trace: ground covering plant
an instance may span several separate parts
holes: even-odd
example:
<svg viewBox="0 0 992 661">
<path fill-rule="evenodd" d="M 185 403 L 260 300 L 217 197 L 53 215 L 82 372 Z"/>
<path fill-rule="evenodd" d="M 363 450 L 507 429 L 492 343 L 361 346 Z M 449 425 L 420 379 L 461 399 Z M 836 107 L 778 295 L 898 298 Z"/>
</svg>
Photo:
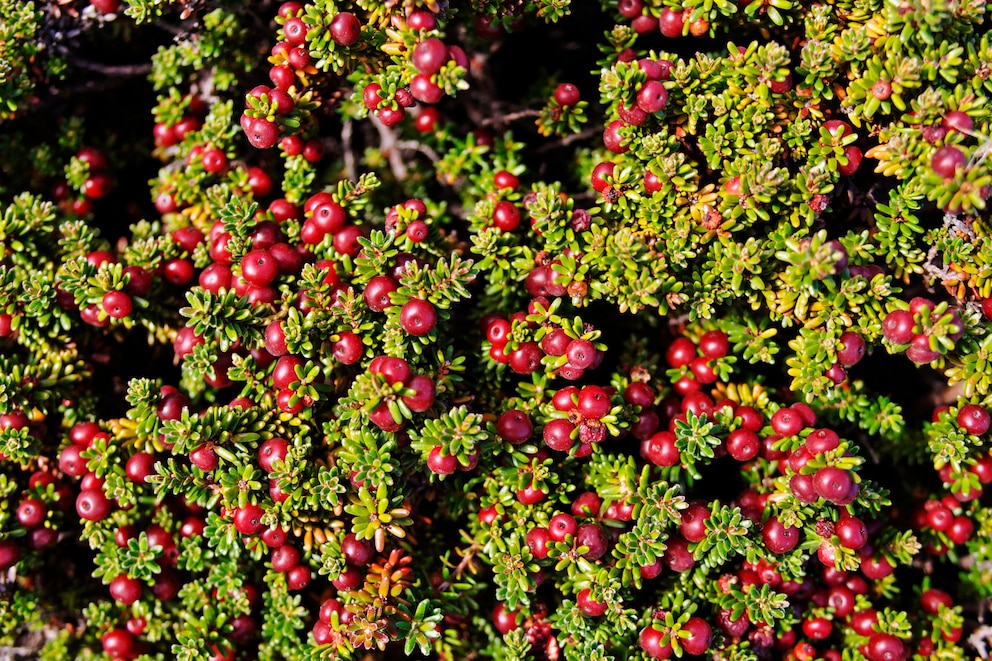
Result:
<svg viewBox="0 0 992 661">
<path fill-rule="evenodd" d="M 992 629 L 984 624 L 992 591 L 992 431 L 992 240 L 988 221 L 992 36 L 982 0 L 288 0 L 1 0 L 0 25 L 0 657 L 50 659 L 356 659 L 635 660 L 676 658 L 872 660 L 987 658 Z"/>
</svg>

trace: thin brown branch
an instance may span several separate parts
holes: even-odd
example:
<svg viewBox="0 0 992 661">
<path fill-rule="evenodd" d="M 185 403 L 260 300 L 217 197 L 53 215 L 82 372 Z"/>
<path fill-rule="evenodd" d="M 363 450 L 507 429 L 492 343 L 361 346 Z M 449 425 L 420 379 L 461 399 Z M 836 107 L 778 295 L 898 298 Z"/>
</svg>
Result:
<svg viewBox="0 0 992 661">
<path fill-rule="evenodd" d="M 396 142 L 396 146 L 400 149 L 410 151 L 416 151 L 422 153 L 433 162 L 436 162 L 440 160 L 440 156 L 431 148 L 418 141 L 410 140 Z"/>
<path fill-rule="evenodd" d="M 519 111 L 502 115 L 498 115 L 484 119 L 481 123 L 482 126 L 503 125 L 521 119 L 539 116 L 540 112 L 534 109 L 524 109 Z"/>
<path fill-rule="evenodd" d="M 148 74 L 151 70 L 152 66 L 150 62 L 138 64 L 122 65 L 108 65 L 91 61 L 77 57 L 70 57 L 69 62 L 72 66 L 82 69 L 95 72 L 110 77 L 142 76 Z"/>
<path fill-rule="evenodd" d="M 475 557 L 475 553 L 482 547 L 477 541 L 473 541 L 472 545 L 466 550 L 464 555 L 459 563 L 452 572 L 451 579 L 455 580 L 461 576 Z M 438 587 L 438 593 L 444 593 L 451 585 L 451 580 L 441 583 Z"/>
<path fill-rule="evenodd" d="M 380 143 L 379 147 L 383 154 L 388 159 L 392 173 L 396 179 L 401 181 L 406 179 L 407 175 L 407 168 L 403 162 L 401 153 L 396 140 L 397 134 L 392 130 L 376 118 L 372 122 L 379 134 L 380 138 Z"/>
<path fill-rule="evenodd" d="M 594 136 L 601 132 L 600 128 L 592 127 L 594 128 L 588 128 L 578 133 L 571 134 L 553 142 L 546 143 L 537 148 L 535 152 L 541 154 L 563 147 L 570 145 L 574 142 L 583 140 Z"/>
</svg>

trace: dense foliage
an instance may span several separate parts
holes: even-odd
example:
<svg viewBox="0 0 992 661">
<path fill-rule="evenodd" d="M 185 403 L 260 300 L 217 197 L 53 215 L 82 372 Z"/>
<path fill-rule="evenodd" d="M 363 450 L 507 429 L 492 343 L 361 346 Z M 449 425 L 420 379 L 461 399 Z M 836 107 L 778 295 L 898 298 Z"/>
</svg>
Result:
<svg viewBox="0 0 992 661">
<path fill-rule="evenodd" d="M 986 659 L 992 632 L 983 622 L 992 588 L 992 431 L 992 236 L 990 232 L 992 43 L 983 0 L 471 0 L 290 0 L 0 0 L 0 658 L 337 659 L 417 657 L 592 661 L 700 655 L 716 659 Z"/>
</svg>

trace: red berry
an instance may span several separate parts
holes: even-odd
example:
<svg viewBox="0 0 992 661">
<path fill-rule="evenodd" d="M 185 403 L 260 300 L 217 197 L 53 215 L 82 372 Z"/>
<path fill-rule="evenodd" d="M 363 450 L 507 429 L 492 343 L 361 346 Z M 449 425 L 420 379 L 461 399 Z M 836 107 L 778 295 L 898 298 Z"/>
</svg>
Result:
<svg viewBox="0 0 992 661">
<path fill-rule="evenodd" d="M 142 297 L 145 296 L 150 292 L 153 282 L 153 277 L 151 273 L 142 267 L 134 265 L 129 265 L 123 268 L 123 273 L 129 277 L 125 288 L 130 295 Z"/>
<path fill-rule="evenodd" d="M 842 501 L 851 492 L 852 482 L 850 474 L 843 469 L 833 466 L 826 466 L 817 470 L 813 478 L 814 488 L 819 496 L 831 502 Z"/>
<path fill-rule="evenodd" d="M 793 436 L 797 434 L 803 429 L 804 425 L 802 418 L 794 409 L 782 407 L 772 415 L 771 424 L 773 431 L 781 437 Z"/>
<path fill-rule="evenodd" d="M 344 226 L 347 220 L 346 212 L 341 204 L 332 199 L 321 203 L 313 208 L 311 217 L 314 225 L 324 233 L 336 233 Z"/>
<path fill-rule="evenodd" d="M 189 259 L 181 258 L 167 260 L 163 269 L 163 275 L 164 279 L 176 286 L 184 287 L 189 285 L 193 281 L 194 275 L 194 268 L 193 264 Z"/>
<path fill-rule="evenodd" d="M 944 591 L 935 588 L 931 588 L 924 591 L 921 595 L 921 605 L 925 613 L 933 615 L 937 614 L 941 606 L 948 608 L 952 608 L 954 604 L 951 595 Z"/>
<path fill-rule="evenodd" d="M 364 352 L 364 348 L 360 337 L 352 331 L 344 331 L 338 334 L 338 340 L 332 343 L 332 352 L 336 360 L 343 364 L 348 365 L 358 362 Z"/>
<path fill-rule="evenodd" d="M 268 149 L 275 145 L 279 137 L 279 130 L 276 124 L 263 118 L 253 118 L 247 122 L 245 130 L 246 135 L 251 145 L 256 148 L 261 149 Z"/>
<path fill-rule="evenodd" d="M 676 446 L 676 437 L 674 433 L 669 431 L 660 431 L 641 443 L 640 454 L 647 461 L 658 466 L 667 467 L 679 465 L 681 461 L 681 455 Z"/>
<path fill-rule="evenodd" d="M 417 70 L 423 74 L 432 75 L 438 72 L 450 58 L 448 48 L 440 39 L 434 38 L 428 38 L 418 44 L 413 50 L 411 61 Z"/>
<path fill-rule="evenodd" d="M 82 191 L 85 196 L 90 199 L 99 199 L 106 196 L 110 191 L 112 187 L 112 181 L 108 174 L 102 173 L 95 173 L 85 180 L 83 184 Z"/>
<path fill-rule="evenodd" d="M 303 22 L 301 18 L 294 17 L 286 20 L 283 26 L 283 32 L 286 42 L 291 45 L 296 46 L 302 45 L 305 41 L 307 35 L 308 29 L 307 25 Z"/>
<path fill-rule="evenodd" d="M 575 536 L 575 542 L 577 546 L 589 549 L 582 555 L 589 560 L 595 560 L 601 557 L 606 553 L 609 542 L 609 537 L 602 527 L 594 523 L 589 523 L 581 525 L 577 528 Z"/>
<path fill-rule="evenodd" d="M 568 451 L 573 447 L 575 440 L 572 436 L 575 426 L 566 419 L 553 419 L 546 424 L 542 433 L 543 438 L 546 444 L 550 449 L 558 451 Z"/>
<path fill-rule="evenodd" d="M 519 624 L 517 621 L 517 612 L 507 610 L 501 602 L 493 609 L 493 620 L 495 628 L 503 635 L 518 628 Z"/>
<path fill-rule="evenodd" d="M 534 558 L 539 560 L 547 558 L 549 554 L 548 544 L 553 541 L 548 528 L 537 526 L 528 531 L 525 541 L 530 551 Z"/>
<path fill-rule="evenodd" d="M 131 481 L 139 484 L 143 484 L 149 476 L 155 474 L 155 468 L 156 460 L 154 455 L 148 452 L 137 452 L 128 459 L 125 469 L 126 474 Z"/>
<path fill-rule="evenodd" d="M 688 508 L 682 510 L 681 514 L 680 533 L 688 542 L 700 542 L 706 535 L 706 527 L 705 523 L 710 517 L 710 509 L 704 504 L 696 502 L 690 504 Z"/>
<path fill-rule="evenodd" d="M 275 258 L 266 250 L 252 250 L 245 255 L 241 262 L 242 274 L 244 278 L 249 284 L 260 287 L 270 284 L 279 274 L 279 265 Z"/>
<path fill-rule="evenodd" d="M 426 104 L 435 104 L 441 101 L 444 96 L 444 89 L 434 82 L 429 74 L 419 73 L 410 80 L 410 93 L 414 99 Z"/>
<path fill-rule="evenodd" d="M 254 535 L 261 531 L 263 525 L 261 521 L 264 511 L 260 506 L 253 504 L 249 504 L 244 507 L 238 509 L 234 516 L 234 523 L 235 527 L 241 534 L 248 535 Z"/>
<path fill-rule="evenodd" d="M 951 525 L 946 532 L 949 539 L 955 544 L 963 544 L 969 540 L 974 532 L 974 524 L 971 519 L 963 515 L 954 517 Z"/>
<path fill-rule="evenodd" d="M 554 541 L 565 541 L 567 536 L 573 536 L 577 533 L 578 526 L 574 517 L 566 513 L 559 513 L 551 518 L 548 527 L 549 534 Z"/>
<path fill-rule="evenodd" d="M 542 501 L 547 496 L 546 492 L 542 490 L 533 483 L 531 483 L 516 492 L 516 497 L 519 502 L 524 505 L 532 505 Z"/>
<path fill-rule="evenodd" d="M 806 438 L 806 447 L 810 454 L 814 456 L 822 454 L 838 447 L 840 439 L 837 433 L 830 429 L 824 428 L 812 431 Z"/>
<path fill-rule="evenodd" d="M 652 626 L 648 626 L 640 632 L 638 642 L 640 647 L 650 659 L 665 660 L 670 658 L 673 652 L 672 646 L 669 643 L 661 644 L 664 639 L 665 633 L 657 629 Z"/>
<path fill-rule="evenodd" d="M 399 286 L 397 282 L 388 276 L 380 275 L 372 278 L 366 285 L 363 296 L 367 306 L 372 310 L 376 312 L 381 312 L 392 305 L 390 294 L 398 289 Z"/>
<path fill-rule="evenodd" d="M 291 591 L 297 591 L 302 590 L 308 586 L 312 578 L 310 569 L 303 565 L 298 565 L 287 572 L 287 588 Z"/>
<path fill-rule="evenodd" d="M 963 152 L 957 147 L 952 145 L 947 145 L 937 149 L 933 155 L 930 162 L 931 169 L 938 175 L 946 179 L 953 178 L 957 173 L 958 168 L 963 168 L 967 162 L 967 158 Z"/>
<path fill-rule="evenodd" d="M 726 446 L 728 454 L 737 461 L 749 461 L 757 455 L 761 447 L 761 443 L 756 433 L 746 428 L 740 428 L 730 433 L 726 441 Z"/>
<path fill-rule="evenodd" d="M 676 368 L 687 366 L 697 356 L 696 345 L 690 340 L 683 337 L 678 337 L 671 343 L 666 351 L 666 360 L 671 368 Z"/>
<path fill-rule="evenodd" d="M 448 455 L 444 454 L 443 449 L 439 446 L 431 449 L 428 454 L 427 461 L 428 468 L 433 472 L 440 475 L 448 475 L 455 472 L 458 466 L 458 459 L 453 455 Z"/>
<path fill-rule="evenodd" d="M 127 630 L 114 628 L 103 634 L 101 638 L 101 644 L 105 653 L 110 658 L 123 660 L 133 658 L 134 641 L 132 636 Z"/>
<path fill-rule="evenodd" d="M 125 574 L 120 574 L 111 581 L 109 588 L 111 596 L 119 603 L 126 606 L 133 604 L 140 598 L 142 590 L 142 582 L 136 578 L 129 577 Z"/>
<path fill-rule="evenodd" d="M 516 190 L 520 184 L 518 177 L 505 170 L 500 170 L 495 173 L 493 178 L 494 184 L 498 190 Z"/>
<path fill-rule="evenodd" d="M 597 192 L 602 193 L 611 185 L 606 181 L 605 177 L 613 175 L 616 166 L 615 162 L 605 161 L 597 164 L 594 168 L 591 174 L 591 185 Z"/>
<path fill-rule="evenodd" d="M 989 430 L 992 420 L 988 411 L 982 406 L 975 404 L 969 404 L 962 407 L 959 411 L 957 417 L 957 423 L 959 427 L 967 433 L 973 435 L 980 436 L 984 434 Z"/>
<path fill-rule="evenodd" d="M 568 360 L 568 364 L 579 369 L 585 369 L 591 367 L 596 359 L 596 355 L 597 351 L 594 345 L 588 340 L 578 338 L 571 341 L 566 348 L 565 354 Z"/>
<path fill-rule="evenodd" d="M 16 512 L 16 516 L 19 523 L 26 528 L 35 528 L 39 526 L 44 522 L 47 513 L 44 504 L 39 500 L 35 498 L 26 498 L 20 502 Z"/>
<path fill-rule="evenodd" d="M 300 378 L 297 373 L 297 369 L 303 366 L 303 361 L 299 357 L 291 355 L 285 355 L 280 357 L 276 362 L 272 372 L 272 383 L 275 388 L 281 390 L 286 390 L 300 383 Z"/>
<path fill-rule="evenodd" d="M 840 545 L 852 549 L 857 550 L 865 546 L 868 540 L 868 534 L 867 529 L 863 521 L 856 517 L 846 515 L 842 515 L 834 525 L 834 529 L 835 533 L 839 539 Z"/>
<path fill-rule="evenodd" d="M 620 131 L 626 125 L 623 121 L 618 119 L 609 123 L 604 130 L 603 137 L 604 144 L 611 153 L 618 154 L 622 154 L 629 151 L 629 147 Z"/>
<path fill-rule="evenodd" d="M 833 630 L 833 626 L 830 620 L 825 617 L 813 617 L 803 621 L 802 626 L 803 633 L 812 640 L 823 640 L 830 636 Z"/>
<path fill-rule="evenodd" d="M 540 366 L 543 353 L 537 343 L 533 342 L 523 342 L 517 349 L 510 353 L 509 358 L 509 365 L 513 371 L 519 374 L 524 375 L 533 373 Z"/>
<path fill-rule="evenodd" d="M 715 330 L 706 332 L 702 335 L 699 341 L 699 350 L 706 358 L 715 359 L 721 358 L 729 352 L 730 345 L 728 336 L 722 331 Z"/>
<path fill-rule="evenodd" d="M 856 364 L 863 358 L 866 349 L 864 340 L 858 332 L 848 331 L 842 334 L 839 339 L 839 345 L 836 352 L 838 361 L 845 367 L 850 367 Z"/>
<path fill-rule="evenodd" d="M 516 205 L 509 201 L 504 200 L 496 203 L 492 216 L 493 224 L 498 228 L 505 232 L 510 232 L 516 229 L 519 225 L 521 217 L 520 210 Z"/>
<path fill-rule="evenodd" d="M 643 0 L 618 0 L 617 5 L 617 9 L 624 18 L 633 19 L 642 14 L 644 7 Z"/>
<path fill-rule="evenodd" d="M 347 47 L 352 45 L 357 42 L 361 34 L 361 23 L 355 15 L 349 12 L 340 12 L 333 17 L 330 26 L 330 33 L 332 38 L 338 45 Z"/>
<path fill-rule="evenodd" d="M 794 549 L 799 544 L 801 532 L 799 528 L 790 526 L 788 527 L 781 523 L 777 516 L 772 516 L 765 523 L 762 530 L 762 536 L 765 544 L 771 552 L 778 554 L 784 554 Z"/>
<path fill-rule="evenodd" d="M 85 489 L 80 492 L 76 500 L 76 509 L 80 518 L 90 521 L 99 521 L 104 519 L 110 513 L 111 505 L 109 500 L 100 488 L 93 489 Z"/>
<path fill-rule="evenodd" d="M 688 637 L 680 638 L 680 643 L 684 651 L 691 655 L 702 655 L 707 651 L 711 643 L 712 637 L 712 631 L 710 625 L 704 620 L 698 617 L 691 617 L 686 623 L 682 625 L 682 630 L 689 633 Z"/>
<path fill-rule="evenodd" d="M 863 159 L 863 154 L 860 148 L 854 145 L 848 145 L 844 147 L 844 157 L 847 163 L 842 163 L 838 162 L 838 172 L 844 176 L 851 176 L 858 170 Z"/>
<path fill-rule="evenodd" d="M 611 401 L 609 395 L 599 386 L 591 385 L 583 387 L 578 396 L 578 409 L 583 418 L 599 420 L 608 414 L 611 408 Z"/>
<path fill-rule="evenodd" d="M 716 382 L 719 377 L 710 361 L 704 356 L 699 356 L 690 361 L 690 370 L 694 378 L 701 384 L 708 385 Z"/>
<path fill-rule="evenodd" d="M 926 364 L 938 359 L 941 355 L 940 351 L 935 350 L 931 347 L 930 336 L 922 334 L 914 336 L 906 352 L 906 356 L 912 361 L 917 364 Z"/>
<path fill-rule="evenodd" d="M 430 11 L 422 10 L 414 10 L 406 17 L 407 26 L 413 30 L 420 30 L 431 31 L 437 28 L 437 22 L 435 16 Z"/>
<path fill-rule="evenodd" d="M 973 129 L 973 121 L 969 115 L 961 111 L 950 111 L 943 117 L 943 125 L 947 132 L 955 131 L 966 134 L 969 134 Z"/>
<path fill-rule="evenodd" d="M 585 615 L 591 617 L 597 617 L 603 615 L 607 608 L 607 604 L 603 602 L 594 601 L 590 596 L 590 588 L 585 588 L 576 595 L 576 603 L 581 612 Z"/>
<path fill-rule="evenodd" d="M 131 297 L 126 292 L 114 290 L 106 293 L 102 300 L 102 306 L 107 315 L 114 319 L 122 319 L 130 315 L 133 306 Z"/>
<path fill-rule="evenodd" d="M 686 18 L 683 11 L 675 11 L 667 7 L 663 7 L 659 15 L 659 30 L 664 37 L 674 38 L 682 36 Z"/>
<path fill-rule="evenodd" d="M 533 432 L 533 425 L 528 415 L 522 411 L 516 409 L 512 409 L 503 413 L 497 421 L 496 426 L 498 435 L 505 441 L 512 444 L 517 445 L 529 439 Z"/>
<path fill-rule="evenodd" d="M 636 99 L 637 107 L 649 114 L 660 112 L 667 105 L 668 95 L 667 90 L 661 82 L 656 80 L 647 80 L 641 87 L 638 92 Z"/>
<path fill-rule="evenodd" d="M 290 447 L 289 442 L 282 438 L 272 438 L 261 444 L 258 449 L 258 458 L 259 466 L 267 473 L 273 472 L 277 463 L 284 460 Z"/>
<path fill-rule="evenodd" d="M 913 313 L 907 310 L 896 310 L 889 313 L 885 318 L 883 322 L 883 330 L 885 338 L 890 342 L 898 345 L 909 344 L 913 339 L 915 322 L 913 317 Z"/>
<path fill-rule="evenodd" d="M 382 375 L 390 385 L 397 383 L 407 384 L 413 375 L 410 367 L 406 360 L 396 357 L 384 356 L 380 356 L 373 359 L 369 366 L 369 372 Z"/>
<path fill-rule="evenodd" d="M 872 661 L 904 661 L 907 657 L 907 652 L 901 640 L 892 634 L 877 632 L 870 635 L 867 647 L 867 652 L 866 656 Z"/>
<path fill-rule="evenodd" d="M 414 127 L 421 133 L 434 133 L 440 120 L 440 114 L 436 107 L 431 106 L 427 106 L 421 108 L 415 119 Z"/>
<path fill-rule="evenodd" d="M 625 106 L 624 101 L 622 100 L 618 103 L 617 113 L 622 121 L 627 124 L 633 126 L 639 126 L 646 121 L 648 114 L 635 104 L 629 108 Z"/>
<path fill-rule="evenodd" d="M 883 556 L 879 555 L 862 558 L 860 569 L 866 578 L 876 580 L 883 578 L 889 575 L 894 571 L 894 566 Z M 866 545 L 865 549 L 869 548 Z"/>
<path fill-rule="evenodd" d="M 402 306 L 400 314 L 400 324 L 407 333 L 414 336 L 424 336 L 428 334 L 434 329 L 437 319 L 436 310 L 432 304 L 424 300 L 412 298 Z"/>
<path fill-rule="evenodd" d="M 576 105 L 581 99 L 581 93 L 576 85 L 569 83 L 561 83 L 556 89 L 553 96 L 556 103 L 561 106 L 566 107 Z"/>
<path fill-rule="evenodd" d="M 405 386 L 413 391 L 414 395 L 403 395 L 403 401 L 411 411 L 419 413 L 429 410 L 434 403 L 435 399 L 435 384 L 432 378 L 425 375 L 416 375 L 409 379 Z"/>
<path fill-rule="evenodd" d="M 202 152 L 201 159 L 201 164 L 206 172 L 214 174 L 218 174 L 224 171 L 227 166 L 227 157 L 220 149 L 207 149 Z"/>
</svg>

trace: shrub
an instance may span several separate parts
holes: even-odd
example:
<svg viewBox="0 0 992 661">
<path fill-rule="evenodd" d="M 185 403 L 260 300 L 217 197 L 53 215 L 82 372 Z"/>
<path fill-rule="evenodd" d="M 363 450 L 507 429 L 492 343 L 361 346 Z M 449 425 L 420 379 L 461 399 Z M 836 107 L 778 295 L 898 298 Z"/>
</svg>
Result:
<svg viewBox="0 0 992 661">
<path fill-rule="evenodd" d="M 606 1 L 179 2 L 172 0 L 0 3 L 0 350 L 0 640 L 5 658 L 276 659 L 393 658 L 587 660 L 703 655 L 721 659 L 959 659 L 988 653 L 983 604 L 992 596 L 990 386 L 992 259 L 988 210 L 992 47 L 983 2 Z"/>
</svg>

